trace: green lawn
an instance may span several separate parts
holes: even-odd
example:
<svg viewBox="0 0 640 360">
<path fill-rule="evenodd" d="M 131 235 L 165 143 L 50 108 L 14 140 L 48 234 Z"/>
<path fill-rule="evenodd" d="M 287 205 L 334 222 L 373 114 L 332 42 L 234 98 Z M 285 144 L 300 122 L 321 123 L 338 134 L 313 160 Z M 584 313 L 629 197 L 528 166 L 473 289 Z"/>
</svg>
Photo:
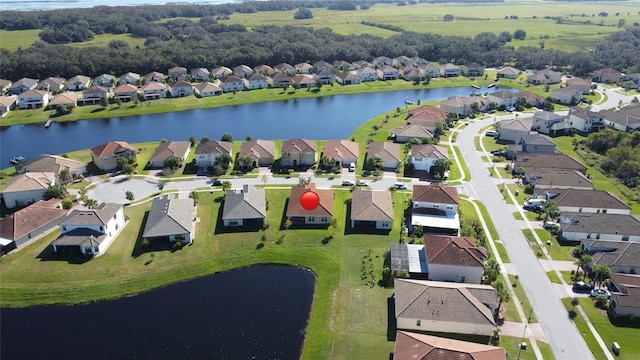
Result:
<svg viewBox="0 0 640 360">
<path fill-rule="evenodd" d="M 527 345 L 527 350 L 519 351 L 519 345 L 522 341 L 522 338 L 518 337 L 501 336 L 499 345 L 505 349 L 507 359 L 516 359 L 519 355 L 519 359 L 524 360 L 535 360 L 536 357 L 529 340 L 525 338 L 524 341 Z M 555 359 L 553 352 L 549 344 L 539 341 L 536 342 L 545 360 Z"/>
<path fill-rule="evenodd" d="M 0 48 L 9 50 L 10 51 L 14 51 L 20 48 L 25 49 L 30 48 L 32 44 L 39 40 L 39 33 L 43 30 L 39 29 L 33 29 L 31 30 L 18 30 L 12 31 L 4 30 L 0 30 Z"/>
<path fill-rule="evenodd" d="M 516 285 L 513 288 L 517 296 L 521 303 L 524 312 L 526 316 L 530 316 L 529 322 L 536 323 L 537 319 L 534 311 L 533 310 L 528 298 L 525 293 L 523 288 L 519 282 L 519 279 L 516 279 L 516 276 L 512 275 L 508 275 L 512 285 Z"/>
<path fill-rule="evenodd" d="M 547 275 L 552 283 L 562 284 L 560 283 L 562 283 L 560 279 L 556 273 L 555 271 L 549 271 L 548 270 Z"/>
<path fill-rule="evenodd" d="M 556 236 L 552 236 L 547 229 L 536 229 L 535 231 L 541 239 L 547 248 L 553 260 L 570 261 L 574 261 L 575 259 L 571 254 L 571 250 L 579 244 L 575 242 L 566 241 L 562 241 L 558 240 Z M 547 246 L 547 241 L 551 241 L 551 247 Z"/>
<path fill-rule="evenodd" d="M 94 35 L 94 39 L 89 41 L 78 43 L 74 43 L 68 44 L 68 46 L 75 47 L 83 48 L 88 47 L 100 47 L 104 48 L 108 47 L 109 43 L 114 40 L 120 40 L 125 42 L 132 48 L 145 48 L 145 38 L 134 37 L 129 34 L 100 34 L 98 35 Z"/>
</svg>

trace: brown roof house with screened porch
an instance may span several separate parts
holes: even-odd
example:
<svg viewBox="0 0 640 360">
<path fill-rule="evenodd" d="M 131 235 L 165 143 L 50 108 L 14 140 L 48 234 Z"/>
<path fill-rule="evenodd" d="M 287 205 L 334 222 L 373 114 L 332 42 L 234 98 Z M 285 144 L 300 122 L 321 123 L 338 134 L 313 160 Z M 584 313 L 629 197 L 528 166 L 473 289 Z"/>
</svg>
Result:
<svg viewBox="0 0 640 360">
<path fill-rule="evenodd" d="M 506 360 L 505 350 L 499 347 L 458 340 L 404 331 L 397 331 L 393 360 L 500 360 Z"/>
<path fill-rule="evenodd" d="M 334 195 L 332 190 L 324 189 L 316 189 L 315 183 L 307 183 L 309 184 L 300 185 L 292 187 L 286 210 L 286 218 L 292 221 L 293 225 L 329 225 L 334 214 Z M 302 207 L 300 200 L 303 194 L 308 191 L 314 191 L 319 197 L 319 204 L 314 210 L 308 210 Z"/>
<path fill-rule="evenodd" d="M 394 218 L 393 200 L 390 192 L 386 191 L 375 191 L 360 189 L 354 189 L 351 201 L 351 227 L 356 229 L 360 228 L 364 229 L 391 230 L 393 226 Z"/>
<path fill-rule="evenodd" d="M 124 157 L 128 158 L 131 157 L 136 158 L 136 149 L 126 142 L 120 141 L 114 141 L 92 148 L 91 150 L 91 154 L 94 164 L 100 169 L 106 171 L 116 169 L 118 165 L 117 159 Z"/>
<path fill-rule="evenodd" d="M 494 318 L 498 303 L 496 291 L 492 286 L 484 285 L 417 280 L 396 278 L 394 282 L 395 315 L 398 329 L 446 333 L 490 336 L 496 324 Z"/>
<path fill-rule="evenodd" d="M 459 198 L 456 188 L 443 183 L 433 183 L 429 185 L 414 185 L 413 190 L 413 207 L 411 211 L 411 225 L 414 226 L 418 225 L 423 227 L 425 233 L 453 235 L 458 235 L 460 224 L 458 212 Z"/>
</svg>

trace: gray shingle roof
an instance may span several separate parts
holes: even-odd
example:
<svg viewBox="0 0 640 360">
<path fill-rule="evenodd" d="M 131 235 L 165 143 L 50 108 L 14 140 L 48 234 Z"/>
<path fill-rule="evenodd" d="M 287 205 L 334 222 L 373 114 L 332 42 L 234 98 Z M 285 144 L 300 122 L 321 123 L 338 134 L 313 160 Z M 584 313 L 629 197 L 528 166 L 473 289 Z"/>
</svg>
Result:
<svg viewBox="0 0 640 360">
<path fill-rule="evenodd" d="M 266 201 L 264 188 L 256 188 L 245 185 L 242 191 L 231 190 L 226 192 L 222 218 L 223 220 L 236 219 L 264 219 L 266 216 Z"/>
<path fill-rule="evenodd" d="M 597 251 L 593 252 L 593 263 L 609 266 L 640 267 L 640 243 L 625 241 L 588 240 L 582 240 L 581 244 L 589 249 L 596 249 Z"/>
<path fill-rule="evenodd" d="M 599 234 L 640 235 L 640 220 L 637 216 L 631 215 L 614 214 L 592 213 L 562 213 L 560 217 L 570 220 L 572 223 L 560 223 L 561 227 L 564 232 L 592 233 Z"/>
<path fill-rule="evenodd" d="M 632 208 L 619 198 L 613 194 L 607 191 L 597 190 L 567 189 L 551 188 L 549 189 L 544 189 L 541 193 L 546 194 L 548 199 L 552 199 L 561 207 L 588 207 L 608 209 L 630 210 Z"/>
<path fill-rule="evenodd" d="M 58 238 L 52 242 L 52 245 L 61 246 L 80 246 L 84 247 L 93 246 L 97 246 L 103 242 L 107 238 L 106 234 L 101 233 L 97 231 L 89 229 L 84 229 L 80 228 L 68 232 L 62 235 Z"/>
<path fill-rule="evenodd" d="M 102 226 L 106 225 L 110 219 L 110 218 L 114 216 L 122 206 L 121 204 L 109 203 L 101 203 L 97 209 L 81 210 L 74 210 L 65 221 L 60 224 L 63 225 L 73 225 Z"/>
<path fill-rule="evenodd" d="M 183 199 L 169 198 L 169 194 L 159 198 L 154 198 L 146 223 L 143 235 L 144 238 L 165 236 L 186 234 L 191 232 L 191 227 L 194 216 L 194 203 L 193 199 Z"/>
</svg>

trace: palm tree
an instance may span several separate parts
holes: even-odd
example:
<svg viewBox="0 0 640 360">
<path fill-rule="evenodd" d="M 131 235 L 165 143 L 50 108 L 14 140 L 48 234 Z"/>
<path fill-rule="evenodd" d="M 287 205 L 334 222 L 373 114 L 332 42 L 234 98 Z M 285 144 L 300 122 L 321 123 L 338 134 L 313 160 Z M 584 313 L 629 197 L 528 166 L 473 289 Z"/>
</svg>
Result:
<svg viewBox="0 0 640 360">
<path fill-rule="evenodd" d="M 585 274 L 587 266 L 593 261 L 592 256 L 590 255 L 585 254 L 581 256 L 581 257 L 574 261 L 574 265 L 577 265 L 576 275 L 578 275 L 580 269 L 584 270 L 583 271 L 583 279 Z"/>
<path fill-rule="evenodd" d="M 225 192 L 229 191 L 231 188 L 231 184 L 232 186 L 231 182 L 227 181 L 224 181 L 222 184 L 222 190 Z"/>
<path fill-rule="evenodd" d="M 484 271 L 484 275 L 486 278 L 487 283 L 493 283 L 497 278 L 500 273 L 500 266 L 498 262 L 494 259 L 492 258 L 487 261 Z"/>
<path fill-rule="evenodd" d="M 90 209 L 93 209 L 97 207 L 98 203 L 96 200 L 92 199 L 86 199 L 85 202 L 85 206 Z"/>
<path fill-rule="evenodd" d="M 552 220 L 556 218 L 559 214 L 559 208 L 557 204 L 554 200 L 547 200 L 544 205 L 543 213 L 545 214 L 545 220 L 550 218 Z"/>
<path fill-rule="evenodd" d="M 593 266 L 593 271 L 595 275 L 594 281 L 596 285 L 600 285 L 601 286 L 603 282 L 609 278 L 611 274 L 611 271 L 609 267 L 605 265 L 599 264 Z"/>
<path fill-rule="evenodd" d="M 499 302 L 496 311 L 496 317 L 498 317 L 501 309 L 502 304 L 510 301 L 511 300 L 511 296 L 507 287 L 503 281 L 501 280 L 496 280 L 493 284 L 494 287 L 496 291 Z"/>
<path fill-rule="evenodd" d="M 71 174 L 69 170 L 67 169 L 63 169 L 59 172 L 58 177 L 63 184 L 71 179 Z"/>
</svg>

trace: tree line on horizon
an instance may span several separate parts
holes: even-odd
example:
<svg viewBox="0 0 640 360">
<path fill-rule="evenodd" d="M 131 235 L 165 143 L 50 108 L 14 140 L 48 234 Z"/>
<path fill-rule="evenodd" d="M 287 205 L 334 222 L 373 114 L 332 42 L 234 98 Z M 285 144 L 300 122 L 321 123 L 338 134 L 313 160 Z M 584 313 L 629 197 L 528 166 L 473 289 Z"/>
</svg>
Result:
<svg viewBox="0 0 640 360">
<path fill-rule="evenodd" d="M 247 65 L 252 67 L 263 64 L 274 65 L 284 62 L 291 63 L 343 60 L 347 61 L 370 60 L 378 56 L 396 57 L 401 55 L 416 56 L 441 63 L 452 62 L 461 65 L 470 62 L 476 62 L 488 67 L 510 65 L 523 69 L 539 69 L 547 67 L 568 70 L 578 76 L 586 76 L 596 69 L 609 66 L 625 72 L 640 72 L 640 28 L 635 27 L 611 34 L 591 51 L 571 53 L 542 47 L 524 46 L 515 49 L 511 41 L 516 36 L 504 31 L 499 33 L 483 32 L 474 37 L 450 36 L 427 33 L 402 32 L 387 38 L 370 35 L 340 35 L 327 28 L 314 29 L 302 26 L 257 26 L 250 31 L 241 24 L 226 25 L 219 22 L 219 17 L 237 10 L 243 4 L 258 6 L 294 5 L 300 2 L 275 1 L 210 6 L 194 5 L 176 5 L 114 8 L 74 9 L 61 11 L 7 12 L 0 20 L 0 29 L 43 27 L 41 40 L 12 52 L 0 48 L 0 77 L 15 80 L 25 77 L 44 78 L 51 76 L 70 77 L 80 74 L 94 77 L 104 73 L 118 75 L 128 72 L 147 73 L 154 70 L 163 71 L 174 66 L 183 66 L 187 68 Z M 145 38 L 145 48 L 133 47 L 123 40 L 113 40 L 105 47 L 92 47 L 80 48 L 54 43 L 84 41 L 100 33 L 125 34 Z M 327 5 L 328 1 L 304 1 L 305 7 Z M 194 17 L 201 15 L 200 20 L 175 19 L 158 23 L 163 18 Z M 129 10 L 124 16 L 121 9 Z"/>
</svg>

